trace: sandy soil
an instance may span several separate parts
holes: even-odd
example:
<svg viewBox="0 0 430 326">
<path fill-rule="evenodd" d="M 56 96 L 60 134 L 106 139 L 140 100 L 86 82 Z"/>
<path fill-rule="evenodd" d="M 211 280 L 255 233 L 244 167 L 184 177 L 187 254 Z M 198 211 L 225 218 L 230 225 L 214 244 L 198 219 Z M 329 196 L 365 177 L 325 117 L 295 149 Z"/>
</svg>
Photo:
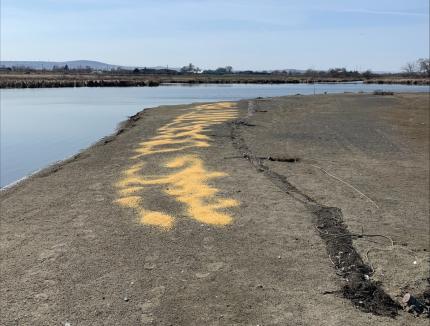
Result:
<svg viewBox="0 0 430 326">
<path fill-rule="evenodd" d="M 1 276 L 0 325 L 194 325 L 428 325 L 428 320 L 399 310 L 396 303 L 404 293 L 423 294 L 428 284 L 429 219 L 429 94 L 404 94 L 385 96 L 346 94 L 342 95 L 298 96 L 218 104 L 162 107 L 147 110 L 129 119 L 114 136 L 108 137 L 72 159 L 49 168 L 1 193 Z M 357 285 L 376 292 L 364 296 L 351 280 L 365 276 Z M 340 253 L 343 245 L 352 261 Z"/>
</svg>

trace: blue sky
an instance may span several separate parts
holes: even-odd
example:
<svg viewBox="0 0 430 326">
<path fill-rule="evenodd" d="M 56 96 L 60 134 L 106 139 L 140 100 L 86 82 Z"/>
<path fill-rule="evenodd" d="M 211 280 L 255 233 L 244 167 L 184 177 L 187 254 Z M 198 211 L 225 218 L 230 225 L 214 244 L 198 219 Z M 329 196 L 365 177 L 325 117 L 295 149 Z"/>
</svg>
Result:
<svg viewBox="0 0 430 326">
<path fill-rule="evenodd" d="M 208 68 L 230 65 L 237 69 L 261 69 L 306 68 L 325 69 L 332 67 L 346 67 L 350 69 L 397 71 L 405 62 L 429 56 L 429 0 L 423 0 L 372 0 L 351 1 L 345 0 L 306 1 L 270 0 L 140 0 L 1 0 L 1 60 L 48 60 L 57 61 L 83 59 L 96 60 L 114 64 L 137 66 L 156 66 L 160 65 L 181 66 L 191 62 L 201 67 Z"/>
</svg>

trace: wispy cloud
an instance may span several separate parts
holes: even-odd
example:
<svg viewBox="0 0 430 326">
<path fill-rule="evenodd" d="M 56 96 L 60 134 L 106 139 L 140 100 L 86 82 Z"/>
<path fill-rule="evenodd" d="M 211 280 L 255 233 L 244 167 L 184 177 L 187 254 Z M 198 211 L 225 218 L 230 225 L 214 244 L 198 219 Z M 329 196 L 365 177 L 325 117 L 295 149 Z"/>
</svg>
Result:
<svg viewBox="0 0 430 326">
<path fill-rule="evenodd" d="M 401 11 L 382 11 L 376 10 L 356 9 L 343 9 L 341 10 L 337 10 L 337 12 L 350 13 L 358 13 L 374 15 L 380 15 L 401 16 L 406 16 L 425 17 L 429 17 L 428 13 L 409 12 Z"/>
<path fill-rule="evenodd" d="M 215 67 L 230 64 L 239 69 L 274 69 L 287 66 L 328 68 L 334 66 L 351 65 L 380 70 L 394 70 L 406 62 L 416 58 L 428 56 L 429 32 L 428 0 L 364 0 L 356 1 L 334 0 L 291 1 L 279 0 L 216 0 L 19 0 L 0 0 L 1 6 L 0 53 L 3 59 L 43 59 L 58 60 L 87 58 L 129 65 L 155 66 L 160 64 L 181 65 L 190 62 L 207 67 Z"/>
</svg>

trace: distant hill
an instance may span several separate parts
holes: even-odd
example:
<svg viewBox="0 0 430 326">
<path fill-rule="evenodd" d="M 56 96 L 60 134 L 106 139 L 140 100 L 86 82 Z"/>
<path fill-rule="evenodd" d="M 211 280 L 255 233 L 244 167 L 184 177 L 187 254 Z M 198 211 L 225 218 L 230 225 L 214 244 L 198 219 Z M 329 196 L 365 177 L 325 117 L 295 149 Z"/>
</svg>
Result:
<svg viewBox="0 0 430 326">
<path fill-rule="evenodd" d="M 89 67 L 94 70 L 111 70 L 116 68 L 131 69 L 137 68 L 134 66 L 126 66 L 114 65 L 102 62 L 97 61 L 85 60 L 75 60 L 73 61 L 63 61 L 59 62 L 55 61 L 0 61 L 0 67 L 23 67 L 40 70 L 44 69 L 51 70 L 54 66 L 63 67 L 66 65 L 71 69 L 76 69 Z M 165 69 L 165 66 L 158 66 L 156 67 L 147 67 L 153 69 Z M 170 68 L 168 69 L 179 70 L 179 68 Z M 139 68 L 144 68 L 142 67 L 136 67 Z"/>
<path fill-rule="evenodd" d="M 110 70 L 119 66 L 107 64 L 102 62 L 86 60 L 77 60 L 73 61 L 64 61 L 60 62 L 52 61 L 0 61 L 0 66 L 5 67 L 26 67 L 34 69 L 51 69 L 55 66 L 63 66 L 68 65 L 69 68 L 73 69 L 89 67 L 96 70 Z"/>
</svg>

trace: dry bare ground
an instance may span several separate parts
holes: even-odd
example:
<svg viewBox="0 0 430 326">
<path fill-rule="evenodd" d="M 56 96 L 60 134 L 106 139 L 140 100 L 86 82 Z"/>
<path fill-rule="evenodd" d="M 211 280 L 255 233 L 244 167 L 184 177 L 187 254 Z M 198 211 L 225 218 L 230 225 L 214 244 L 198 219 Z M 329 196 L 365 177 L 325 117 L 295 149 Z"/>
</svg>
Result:
<svg viewBox="0 0 430 326">
<path fill-rule="evenodd" d="M 349 95 L 296 96 L 227 103 L 164 107 L 142 111 L 121 126 L 117 134 L 106 138 L 68 161 L 53 166 L 1 193 L 1 305 L 0 324 L 5 325 L 257 325 L 427 325 L 429 320 L 402 311 L 397 303 L 405 292 L 423 296 L 428 284 L 429 219 L 429 94 L 397 94 L 393 96 Z"/>
</svg>

